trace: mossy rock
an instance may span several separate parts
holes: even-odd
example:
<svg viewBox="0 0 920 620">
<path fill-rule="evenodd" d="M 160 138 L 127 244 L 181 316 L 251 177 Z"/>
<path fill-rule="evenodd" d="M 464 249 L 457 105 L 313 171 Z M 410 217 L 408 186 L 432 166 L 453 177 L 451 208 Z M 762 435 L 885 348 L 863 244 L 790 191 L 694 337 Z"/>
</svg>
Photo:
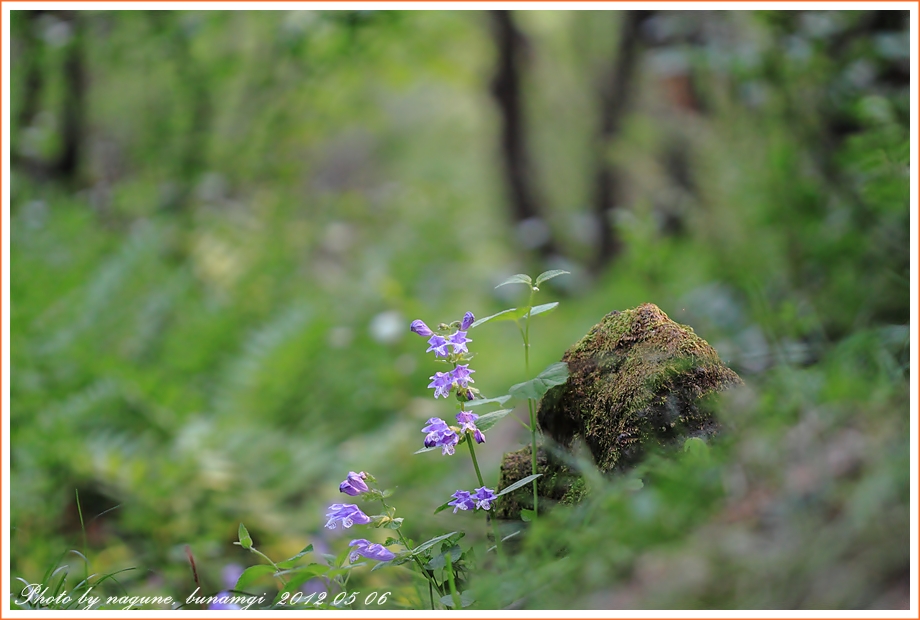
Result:
<svg viewBox="0 0 920 620">
<path fill-rule="evenodd" d="M 738 375 L 722 363 L 715 350 L 689 327 L 675 323 L 654 304 L 647 303 L 629 310 L 611 312 L 565 353 L 561 360 L 568 363 L 569 377 L 565 383 L 550 389 L 539 404 L 538 420 L 546 436 L 564 449 L 571 449 L 581 442 L 587 446 L 601 472 L 610 473 L 634 465 L 651 446 L 665 447 L 687 437 L 706 437 L 718 432 L 719 424 L 707 404 L 708 396 L 742 382 Z M 542 473 L 539 494 L 550 501 L 574 502 L 581 498 L 579 480 L 560 459 L 551 458 L 540 448 L 538 455 Z M 505 456 L 502 466 L 500 489 L 530 474 L 530 451 L 528 447 Z M 523 489 L 503 497 L 498 509 L 499 517 L 512 518 L 531 503 Z"/>
</svg>

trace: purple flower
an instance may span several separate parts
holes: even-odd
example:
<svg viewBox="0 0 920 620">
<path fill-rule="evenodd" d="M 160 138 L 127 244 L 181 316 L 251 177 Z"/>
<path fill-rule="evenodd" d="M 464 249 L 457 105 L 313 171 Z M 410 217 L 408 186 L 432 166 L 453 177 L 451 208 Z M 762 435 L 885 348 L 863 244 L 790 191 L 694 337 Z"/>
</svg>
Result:
<svg viewBox="0 0 920 620">
<path fill-rule="evenodd" d="M 217 594 L 212 602 L 208 606 L 208 610 L 241 610 L 242 608 L 240 605 L 228 602 L 238 597 L 227 591 L 222 591 Z"/>
<path fill-rule="evenodd" d="M 476 502 L 476 507 L 481 509 L 488 510 L 491 508 L 490 502 L 494 501 L 497 497 L 492 490 L 485 487 L 480 488 L 475 490 L 475 493 L 471 496 Z"/>
<path fill-rule="evenodd" d="M 418 319 L 413 321 L 410 325 L 410 331 L 411 331 L 421 336 L 426 337 L 431 336 L 433 333 L 431 329 L 421 320 Z"/>
<path fill-rule="evenodd" d="M 232 563 L 225 566 L 222 570 L 222 579 L 225 586 L 229 589 L 233 589 L 245 569 L 239 564 Z"/>
<path fill-rule="evenodd" d="M 486 441 L 484 435 L 481 430 L 476 427 L 475 422 L 479 417 L 477 414 L 471 412 L 461 411 L 456 415 L 456 419 L 461 428 L 461 432 L 469 432 L 473 434 L 473 436 L 477 443 L 483 443 Z"/>
<path fill-rule="evenodd" d="M 346 480 L 341 483 L 339 487 L 340 492 L 344 493 L 350 496 L 356 496 L 369 490 L 368 486 L 364 481 L 368 476 L 363 472 L 357 473 L 353 472 L 349 472 Z"/>
<path fill-rule="evenodd" d="M 462 320 L 460 325 L 460 329 L 464 331 L 468 330 L 472 324 L 474 322 L 475 318 L 472 312 L 466 312 Z"/>
<path fill-rule="evenodd" d="M 449 373 L 451 382 L 456 382 L 459 387 L 463 388 L 467 388 L 469 383 L 474 383 L 475 381 L 470 378 L 470 375 L 476 371 L 468 369 L 468 365 L 458 365 Z"/>
<path fill-rule="evenodd" d="M 454 448 L 459 440 L 459 436 L 449 427 L 445 421 L 439 418 L 430 418 L 427 424 L 421 431 L 427 433 L 424 443 L 426 448 L 441 447 L 443 455 L 450 455 L 454 454 Z"/>
<path fill-rule="evenodd" d="M 471 339 L 466 338 L 466 331 L 458 331 L 450 336 L 448 339 L 448 343 L 453 347 L 453 352 L 456 354 L 463 353 L 467 353 L 468 351 L 466 343 L 471 342 Z"/>
<path fill-rule="evenodd" d="M 454 506 L 453 514 L 456 514 L 458 510 L 472 510 L 476 507 L 469 491 L 458 490 L 451 496 L 455 498 L 454 501 L 448 503 L 448 506 Z"/>
<path fill-rule="evenodd" d="M 448 357 L 449 354 L 447 348 L 449 341 L 440 335 L 434 334 L 428 341 L 429 345 L 430 345 L 426 352 L 434 351 L 437 357 Z"/>
<path fill-rule="evenodd" d="M 432 382 L 427 387 L 435 389 L 434 396 L 437 400 L 438 396 L 448 397 L 451 391 L 453 380 L 452 373 L 448 373 L 436 372 L 435 375 L 431 376 Z"/>
<path fill-rule="evenodd" d="M 326 515 L 328 519 L 325 527 L 329 529 L 335 529 L 338 522 L 345 528 L 349 528 L 355 524 L 368 524 L 372 520 L 365 514 L 354 504 L 341 504 L 337 503 L 330 506 Z"/>
<path fill-rule="evenodd" d="M 363 556 L 370 559 L 386 562 L 395 558 L 395 554 L 390 551 L 380 544 L 372 543 L 365 539 L 355 539 L 350 542 L 348 546 L 354 548 L 349 555 L 349 562 L 353 564 L 358 560 L 359 556 Z"/>
</svg>

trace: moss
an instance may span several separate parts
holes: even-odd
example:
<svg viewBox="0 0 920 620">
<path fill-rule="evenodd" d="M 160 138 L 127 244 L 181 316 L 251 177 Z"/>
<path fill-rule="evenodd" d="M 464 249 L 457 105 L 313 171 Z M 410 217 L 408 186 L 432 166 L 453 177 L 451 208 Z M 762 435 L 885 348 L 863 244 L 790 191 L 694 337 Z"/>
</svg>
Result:
<svg viewBox="0 0 920 620">
<path fill-rule="evenodd" d="M 608 473 L 634 465 L 650 446 L 667 446 L 687 436 L 706 437 L 718 431 L 719 424 L 707 406 L 708 396 L 741 382 L 740 378 L 722 363 L 714 349 L 689 327 L 675 323 L 654 304 L 644 304 L 633 309 L 611 312 L 565 353 L 562 360 L 568 363 L 570 376 L 565 384 L 552 388 L 541 401 L 537 416 L 544 433 L 565 449 L 581 442 L 586 443 L 600 471 Z M 585 493 L 584 483 L 563 464 L 546 457 L 542 448 L 538 453 L 540 471 L 544 473 L 537 490 L 550 502 L 578 502 Z M 502 487 L 531 474 L 530 447 L 505 456 L 501 475 Z M 510 518 L 533 503 L 520 491 L 504 498 L 498 509 Z"/>
<path fill-rule="evenodd" d="M 537 454 L 537 468 L 544 475 L 537 479 L 537 490 L 542 510 L 558 503 L 571 504 L 581 499 L 585 486 L 581 476 L 572 470 L 568 466 L 549 455 L 543 448 L 539 446 Z M 500 472 L 499 489 L 504 488 L 532 474 L 531 445 L 504 455 Z M 519 519 L 521 509 L 533 510 L 533 493 L 531 484 L 526 486 L 500 498 L 496 505 L 495 513 L 498 519 Z"/>
</svg>

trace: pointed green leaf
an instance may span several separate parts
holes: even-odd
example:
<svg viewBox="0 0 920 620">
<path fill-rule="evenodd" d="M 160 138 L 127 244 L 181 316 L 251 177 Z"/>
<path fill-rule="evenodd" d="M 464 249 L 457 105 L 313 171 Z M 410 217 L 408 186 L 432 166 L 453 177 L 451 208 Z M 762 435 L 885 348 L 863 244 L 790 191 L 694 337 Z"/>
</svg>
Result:
<svg viewBox="0 0 920 620">
<path fill-rule="evenodd" d="M 524 274 L 516 274 L 511 276 L 499 284 L 494 288 L 498 288 L 508 284 L 518 283 L 523 284 L 528 286 L 532 286 L 532 279 L 528 275 Z"/>
<path fill-rule="evenodd" d="M 516 320 L 524 316 L 527 311 L 527 307 L 522 308 L 510 308 L 480 319 L 471 324 L 471 329 L 490 321 L 497 320 L 497 321 Z"/>
<path fill-rule="evenodd" d="M 493 427 L 494 425 L 513 411 L 513 409 L 504 409 L 492 412 L 480 416 L 476 422 L 477 428 L 484 432 Z"/>
<path fill-rule="evenodd" d="M 542 475 L 543 474 L 535 474 L 526 477 L 503 489 L 496 494 L 496 496 L 501 496 L 516 490 L 526 485 Z"/>
<path fill-rule="evenodd" d="M 278 568 L 293 568 L 297 563 L 299 559 L 313 551 L 313 545 L 309 544 L 302 550 L 297 554 L 286 560 L 277 563 Z"/>
<path fill-rule="evenodd" d="M 517 384 L 513 386 L 509 389 L 509 393 L 516 398 L 539 400 L 551 387 L 565 383 L 568 377 L 568 370 L 566 362 L 557 362 L 549 366 L 536 377 L 532 380 Z"/>
<path fill-rule="evenodd" d="M 434 447 L 424 447 L 414 452 L 413 454 L 419 454 L 438 449 L 438 445 Z"/>
<path fill-rule="evenodd" d="M 436 508 L 433 514 L 437 514 L 443 511 L 449 507 L 449 505 L 450 501 L 444 503 Z"/>
<path fill-rule="evenodd" d="M 531 522 L 536 513 L 532 510 L 522 509 L 520 514 L 521 516 L 521 520 L 525 522 Z"/>
<path fill-rule="evenodd" d="M 559 304 L 559 302 L 550 302 L 552 303 L 543 304 L 533 307 L 530 313 L 531 317 L 550 311 L 556 308 Z"/>
<path fill-rule="evenodd" d="M 570 272 L 563 270 L 556 269 L 544 272 L 538 276 L 534 285 L 538 287 L 541 283 L 553 278 L 563 275 L 570 274 Z"/>
<path fill-rule="evenodd" d="M 243 523 L 240 523 L 238 530 L 239 544 L 245 549 L 249 549 L 252 547 L 253 543 L 252 539 Z"/>
<path fill-rule="evenodd" d="M 234 588 L 237 591 L 245 591 L 246 588 L 258 579 L 265 576 L 274 574 L 275 570 L 272 566 L 261 564 L 248 567 L 240 576 Z"/>
<path fill-rule="evenodd" d="M 491 403 L 497 403 L 501 405 L 511 399 L 511 395 L 505 395 L 497 397 L 491 398 L 474 399 L 463 404 L 465 409 L 467 409 L 478 406 Z"/>
<path fill-rule="evenodd" d="M 423 543 L 422 543 L 413 550 L 412 551 L 412 555 L 416 555 L 426 550 L 439 542 L 445 540 L 458 533 L 459 532 L 454 531 L 444 535 L 433 538 Z"/>
</svg>

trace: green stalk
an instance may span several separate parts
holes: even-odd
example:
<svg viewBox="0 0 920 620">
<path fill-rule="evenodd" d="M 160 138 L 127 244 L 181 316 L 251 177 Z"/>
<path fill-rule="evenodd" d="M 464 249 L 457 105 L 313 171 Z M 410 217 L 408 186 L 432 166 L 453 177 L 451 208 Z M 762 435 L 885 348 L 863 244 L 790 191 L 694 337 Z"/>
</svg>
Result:
<svg viewBox="0 0 920 620">
<path fill-rule="evenodd" d="M 474 468 L 481 488 L 485 486 L 473 445 L 473 438 L 468 434 L 466 438 Z M 487 521 L 493 532 L 493 537 L 495 538 L 496 552 L 500 561 L 502 557 L 500 533 L 491 519 L 491 515 L 487 512 L 486 515 Z"/>
<path fill-rule="evenodd" d="M 534 294 L 537 287 L 531 286 L 525 325 L 522 335 L 524 342 L 525 368 L 527 379 L 531 378 L 529 362 L 529 352 L 530 348 L 529 333 L 530 323 L 533 306 Z M 537 442 L 536 435 L 537 425 L 535 403 L 533 399 L 528 398 L 528 407 L 530 420 L 532 459 L 532 474 L 537 475 Z M 538 495 L 537 478 L 532 482 L 533 494 L 533 520 L 537 520 L 538 506 Z"/>
<path fill-rule="evenodd" d="M 431 597 L 431 587 L 433 586 L 440 596 L 444 595 L 440 585 L 436 581 L 431 571 L 426 570 L 417 556 L 413 556 L 413 559 L 419 567 L 420 572 L 429 582 L 429 587 L 430 599 Z M 396 530 L 395 530 L 399 538 L 400 542 L 406 549 L 412 551 L 399 526 Z M 383 505 L 385 513 L 390 514 L 390 508 L 386 503 L 384 499 L 380 498 L 381 504 Z M 434 609 L 433 599 L 431 599 L 431 608 Z"/>
<path fill-rule="evenodd" d="M 450 592 L 454 605 L 454 609 L 458 610 L 462 610 L 462 603 L 459 595 L 456 589 L 450 553 L 448 552 L 445 556 L 446 566 L 448 574 L 448 580 Z"/>
</svg>

